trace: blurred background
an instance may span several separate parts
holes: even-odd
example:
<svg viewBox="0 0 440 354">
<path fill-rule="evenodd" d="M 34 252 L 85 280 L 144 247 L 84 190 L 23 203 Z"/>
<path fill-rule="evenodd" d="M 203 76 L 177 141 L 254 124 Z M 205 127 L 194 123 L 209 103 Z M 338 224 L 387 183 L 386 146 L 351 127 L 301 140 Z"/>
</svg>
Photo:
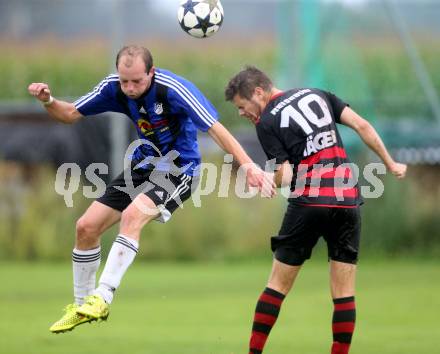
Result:
<svg viewBox="0 0 440 354">
<path fill-rule="evenodd" d="M 151 48 L 156 66 L 169 69 L 193 81 L 218 108 L 223 123 L 234 132 L 256 161 L 263 163 L 264 157 L 256 141 L 254 129 L 238 117 L 232 105 L 224 101 L 223 90 L 229 79 L 246 64 L 253 64 L 270 73 L 278 87 L 311 86 L 332 91 L 351 104 L 354 109 L 373 123 L 396 158 L 410 165 L 408 178 L 400 183 L 384 175 L 385 191 L 380 199 L 367 199 L 364 207 L 363 252 L 367 254 L 383 253 L 389 255 L 414 254 L 440 256 L 439 180 L 440 146 L 440 71 L 438 66 L 440 55 L 440 3 L 436 1 L 271 1 L 224 0 L 225 20 L 221 31 L 211 38 L 199 40 L 186 35 L 179 27 L 176 18 L 177 1 L 127 0 L 64 1 L 38 0 L 0 0 L 0 40 L 2 45 L 0 99 L 0 254 L 2 258 L 30 260 L 47 259 L 67 259 L 72 242 L 75 221 L 92 201 L 83 197 L 81 188 L 75 195 L 74 208 L 66 208 L 62 196 L 55 193 L 54 184 L 57 166 L 65 162 L 76 162 L 84 170 L 92 161 L 110 164 L 110 174 L 101 176 L 105 181 L 121 170 L 124 149 L 134 137 L 129 121 L 120 117 L 103 116 L 87 119 L 74 126 L 66 126 L 52 121 L 38 103 L 28 97 L 27 87 L 30 82 L 48 82 L 55 97 L 72 101 L 91 90 L 103 77 L 114 71 L 114 53 L 125 43 L 139 43 Z M 154 225 L 146 230 L 144 258 L 209 259 L 255 257 L 267 254 L 268 237 L 276 233 L 282 217 L 285 201 L 282 197 L 272 201 L 258 199 L 251 202 L 234 198 L 233 187 L 229 199 L 218 199 L 215 192 L 203 199 L 203 208 L 179 212 L 167 226 Z M 341 130 L 352 158 L 362 169 L 365 163 L 375 161 L 354 133 Z M 207 161 L 223 162 L 221 152 L 202 134 L 201 143 Z M 111 243 L 112 237 L 105 237 L 104 242 Z"/>
<path fill-rule="evenodd" d="M 91 184 L 84 178 L 74 198 L 74 208 L 67 207 L 62 196 L 55 192 L 56 169 L 65 162 L 76 162 L 84 172 L 89 163 L 102 162 L 110 165 L 109 175 L 100 175 L 106 181 L 120 171 L 125 148 L 134 137 L 129 120 L 111 114 L 89 118 L 68 127 L 50 119 L 43 108 L 28 95 L 27 86 L 32 82 L 48 82 L 55 97 L 72 101 L 88 92 L 108 74 L 114 72 L 114 55 L 123 44 L 140 43 L 152 51 L 156 66 L 174 71 L 194 82 L 218 108 L 222 123 L 235 134 L 256 161 L 264 164 L 264 157 L 257 143 L 254 128 L 240 119 L 231 104 L 224 101 L 224 88 L 230 78 L 246 64 L 253 64 L 269 73 L 279 88 L 312 86 L 334 92 L 374 125 L 396 159 L 409 165 L 408 177 L 401 182 L 388 175 L 379 176 L 385 185 L 384 195 L 377 199 L 364 199 L 361 260 L 371 266 L 359 283 L 364 291 L 371 285 L 381 289 L 370 308 L 372 316 L 386 294 L 383 316 L 364 324 L 374 345 L 359 333 L 359 353 L 438 353 L 440 333 L 434 318 L 440 307 L 433 288 L 440 278 L 440 97 L 440 1 L 284 0 L 222 0 L 226 15 L 222 28 L 215 36 L 203 40 L 192 38 L 181 30 L 176 18 L 178 0 L 0 0 L 0 230 L 1 280 L 8 291 L 0 294 L 2 313 L 18 292 L 22 298 L 44 299 L 48 289 L 63 289 L 63 295 L 49 297 L 48 303 L 59 303 L 70 295 L 70 262 L 76 222 L 92 201 L 83 196 L 82 188 Z M 227 327 L 243 336 L 237 340 L 244 351 L 251 306 L 266 277 L 271 260 L 269 237 L 277 233 L 287 203 L 282 196 L 270 200 L 237 198 L 232 185 L 228 198 L 218 198 L 218 189 L 202 199 L 202 208 L 196 208 L 188 201 L 166 226 L 154 223 L 143 230 L 137 264 L 150 262 L 147 268 L 159 272 L 163 268 L 152 265 L 165 261 L 179 264 L 166 269 L 165 274 L 180 277 L 182 288 L 197 279 L 220 298 L 222 289 L 237 290 L 230 299 L 241 299 L 238 290 L 252 283 L 254 293 L 243 295 L 243 328 Z M 362 169 L 366 164 L 377 160 L 365 147 L 355 133 L 341 128 L 351 159 Z M 34 315 L 44 326 L 35 330 L 35 338 L 45 349 L 35 353 L 68 353 L 67 347 L 39 335 L 49 324 L 47 314 Z M 428 306 L 416 311 L 425 311 L 423 330 L 416 326 L 403 335 L 395 323 L 419 323 L 420 318 L 409 319 L 404 316 L 415 297 Z M 200 343 L 178 353 L 238 353 L 214 335 L 214 344 Z M 221 167 L 224 155 L 205 134 L 200 136 L 205 162 L 214 161 Z M 225 266 L 212 269 L 219 283 L 193 265 L 194 277 L 180 273 L 185 265 L 213 262 Z M 39 279 L 38 296 L 22 293 L 21 281 L 32 277 Z M 326 284 L 324 265 L 320 262 L 315 270 L 312 260 L 311 272 L 316 271 L 316 284 Z M 290 353 L 292 343 L 274 340 L 273 353 Z M 118 230 L 114 227 L 102 238 L 105 256 Z M 302 337 L 318 353 L 327 347 L 304 333 Z M 9 343 L 9 353 L 32 352 L 24 341 L 21 346 Z M 395 306 L 394 297 L 408 292 L 409 288 L 415 290 L 410 299 Z M 242 277 L 234 288 L 222 271 Z M 319 244 L 314 259 L 325 260 L 325 245 Z M 263 264 L 257 276 L 252 264 Z M 151 353 L 165 353 L 156 345 Z M 158 278 L 141 278 L 146 282 L 163 279 Z M 158 289 L 159 307 L 164 299 Z M 63 273 L 52 274 L 53 269 L 63 269 Z M 418 290 L 430 288 L 423 297 Z M 385 317 L 388 310 L 398 317 Z M 418 335 L 426 339 L 421 346 Z"/>
</svg>

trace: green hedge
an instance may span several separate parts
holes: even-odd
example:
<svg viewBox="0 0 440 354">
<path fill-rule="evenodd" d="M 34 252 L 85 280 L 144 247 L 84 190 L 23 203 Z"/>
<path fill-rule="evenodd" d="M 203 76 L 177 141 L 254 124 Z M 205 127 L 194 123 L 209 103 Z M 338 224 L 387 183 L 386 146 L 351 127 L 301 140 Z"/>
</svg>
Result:
<svg viewBox="0 0 440 354">
<path fill-rule="evenodd" d="M 409 60 L 401 44 L 393 40 L 368 41 L 360 39 L 351 45 L 336 41 L 329 42 L 322 50 L 322 61 L 325 72 L 324 88 L 333 91 L 352 104 L 355 109 L 371 118 L 388 118 L 395 119 L 401 117 L 432 118 L 432 113 Z M 40 41 L 24 44 L 4 44 L 10 49 L 0 56 L 0 74 L 2 78 L 0 89 L 0 100 L 30 99 L 26 89 L 30 81 L 48 82 L 57 97 L 78 97 L 89 91 L 106 75 L 113 70 L 113 59 L 104 43 L 97 41 L 61 44 L 54 41 Z M 220 43 L 216 41 L 197 42 L 192 46 L 176 43 L 148 42 L 157 66 L 169 69 L 186 77 L 197 84 L 218 109 L 226 126 L 239 125 L 240 120 L 231 104 L 225 102 L 223 92 L 229 78 L 242 68 L 245 64 L 254 64 L 271 74 L 275 74 L 277 67 L 277 49 L 272 41 L 258 39 L 258 41 L 249 40 L 244 51 L 242 42 Z M 432 77 L 435 86 L 440 92 L 440 72 L 437 68 L 440 48 L 429 41 L 417 43 L 427 68 Z"/>
<path fill-rule="evenodd" d="M 184 204 L 183 210 L 177 210 L 170 222 L 164 225 L 154 221 L 142 231 L 140 258 L 147 260 L 172 259 L 179 260 L 215 260 L 269 257 L 269 238 L 278 232 L 287 202 L 282 196 L 269 200 L 257 197 L 248 200 L 236 198 L 231 185 L 229 198 L 218 198 L 216 193 L 202 197 L 202 208 L 196 208 L 190 200 Z M 69 259 L 74 240 L 75 223 L 91 202 L 79 192 L 74 195 L 74 208 L 67 208 L 62 197 L 54 192 L 55 171 L 48 167 L 40 167 L 31 186 L 20 192 L 8 185 L 0 188 L 3 211 L 0 215 L 0 259 L 44 259 Z M 438 192 L 427 194 L 428 186 L 419 184 L 420 172 L 425 176 L 430 174 L 434 177 L 439 171 L 427 171 L 412 172 L 407 180 L 399 181 L 389 175 L 384 179 L 385 193 L 380 199 L 367 199 L 362 209 L 363 216 L 362 249 L 363 256 L 411 254 L 440 257 L 440 231 Z M 102 237 L 104 248 L 108 250 L 118 231 L 116 226 Z"/>
</svg>

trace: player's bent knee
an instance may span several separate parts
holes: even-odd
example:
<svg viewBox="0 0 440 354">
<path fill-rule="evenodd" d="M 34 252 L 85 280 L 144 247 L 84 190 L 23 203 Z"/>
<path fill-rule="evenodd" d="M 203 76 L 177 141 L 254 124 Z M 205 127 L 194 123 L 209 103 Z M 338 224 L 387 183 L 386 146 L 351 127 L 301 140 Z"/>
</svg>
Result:
<svg viewBox="0 0 440 354">
<path fill-rule="evenodd" d="M 289 282 L 278 279 L 270 279 L 267 284 L 267 287 L 272 289 L 278 292 L 284 294 L 282 295 L 287 295 L 290 291 L 293 285 L 293 281 L 291 281 Z"/>
<path fill-rule="evenodd" d="M 87 242 L 96 240 L 100 235 L 100 231 L 96 226 L 94 222 L 88 218 L 82 217 L 77 221 L 76 226 L 76 234 L 78 241 L 83 242 Z"/>
</svg>

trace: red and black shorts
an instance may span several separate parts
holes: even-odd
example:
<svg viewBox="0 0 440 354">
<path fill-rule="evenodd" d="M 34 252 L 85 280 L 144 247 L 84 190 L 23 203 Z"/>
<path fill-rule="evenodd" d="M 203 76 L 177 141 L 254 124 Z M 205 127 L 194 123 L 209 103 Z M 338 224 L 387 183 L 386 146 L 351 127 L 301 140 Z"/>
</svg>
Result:
<svg viewBox="0 0 440 354">
<path fill-rule="evenodd" d="M 289 202 L 279 234 L 271 238 L 271 246 L 275 259 L 283 263 L 290 265 L 301 265 L 306 260 L 310 258 L 314 247 L 321 236 L 323 237 L 327 244 L 329 259 L 341 262 L 355 264 L 357 264 L 360 239 L 361 224 L 360 207 L 350 208 L 312 207 L 290 203 Z"/>
<path fill-rule="evenodd" d="M 199 177 L 195 177 L 185 174 L 181 174 L 176 176 L 170 173 L 161 171 L 154 169 L 133 169 L 133 167 L 122 173 L 109 183 L 103 196 L 97 199 L 97 201 L 112 208 L 121 212 L 129 206 L 137 195 L 143 193 L 153 201 L 160 213 L 156 220 L 162 222 L 167 222 L 170 218 L 172 213 L 188 199 L 197 186 L 199 181 Z"/>
</svg>

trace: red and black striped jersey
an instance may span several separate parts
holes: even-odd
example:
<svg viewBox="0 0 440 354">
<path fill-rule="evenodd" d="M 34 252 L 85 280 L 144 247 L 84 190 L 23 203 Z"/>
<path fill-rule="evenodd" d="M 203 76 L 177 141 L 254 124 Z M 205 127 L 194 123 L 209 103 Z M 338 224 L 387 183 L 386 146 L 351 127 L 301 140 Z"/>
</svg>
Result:
<svg viewBox="0 0 440 354">
<path fill-rule="evenodd" d="M 311 206 L 350 207 L 358 206 L 361 202 L 357 180 L 341 140 L 336 124 L 340 122 L 340 117 L 343 110 L 348 105 L 332 93 L 316 89 L 306 88 L 290 90 L 273 96 L 263 112 L 256 127 L 258 138 L 269 160 L 274 160 L 276 164 L 281 164 L 287 161 L 291 164 L 294 174 L 291 186 L 290 202 Z"/>
</svg>

